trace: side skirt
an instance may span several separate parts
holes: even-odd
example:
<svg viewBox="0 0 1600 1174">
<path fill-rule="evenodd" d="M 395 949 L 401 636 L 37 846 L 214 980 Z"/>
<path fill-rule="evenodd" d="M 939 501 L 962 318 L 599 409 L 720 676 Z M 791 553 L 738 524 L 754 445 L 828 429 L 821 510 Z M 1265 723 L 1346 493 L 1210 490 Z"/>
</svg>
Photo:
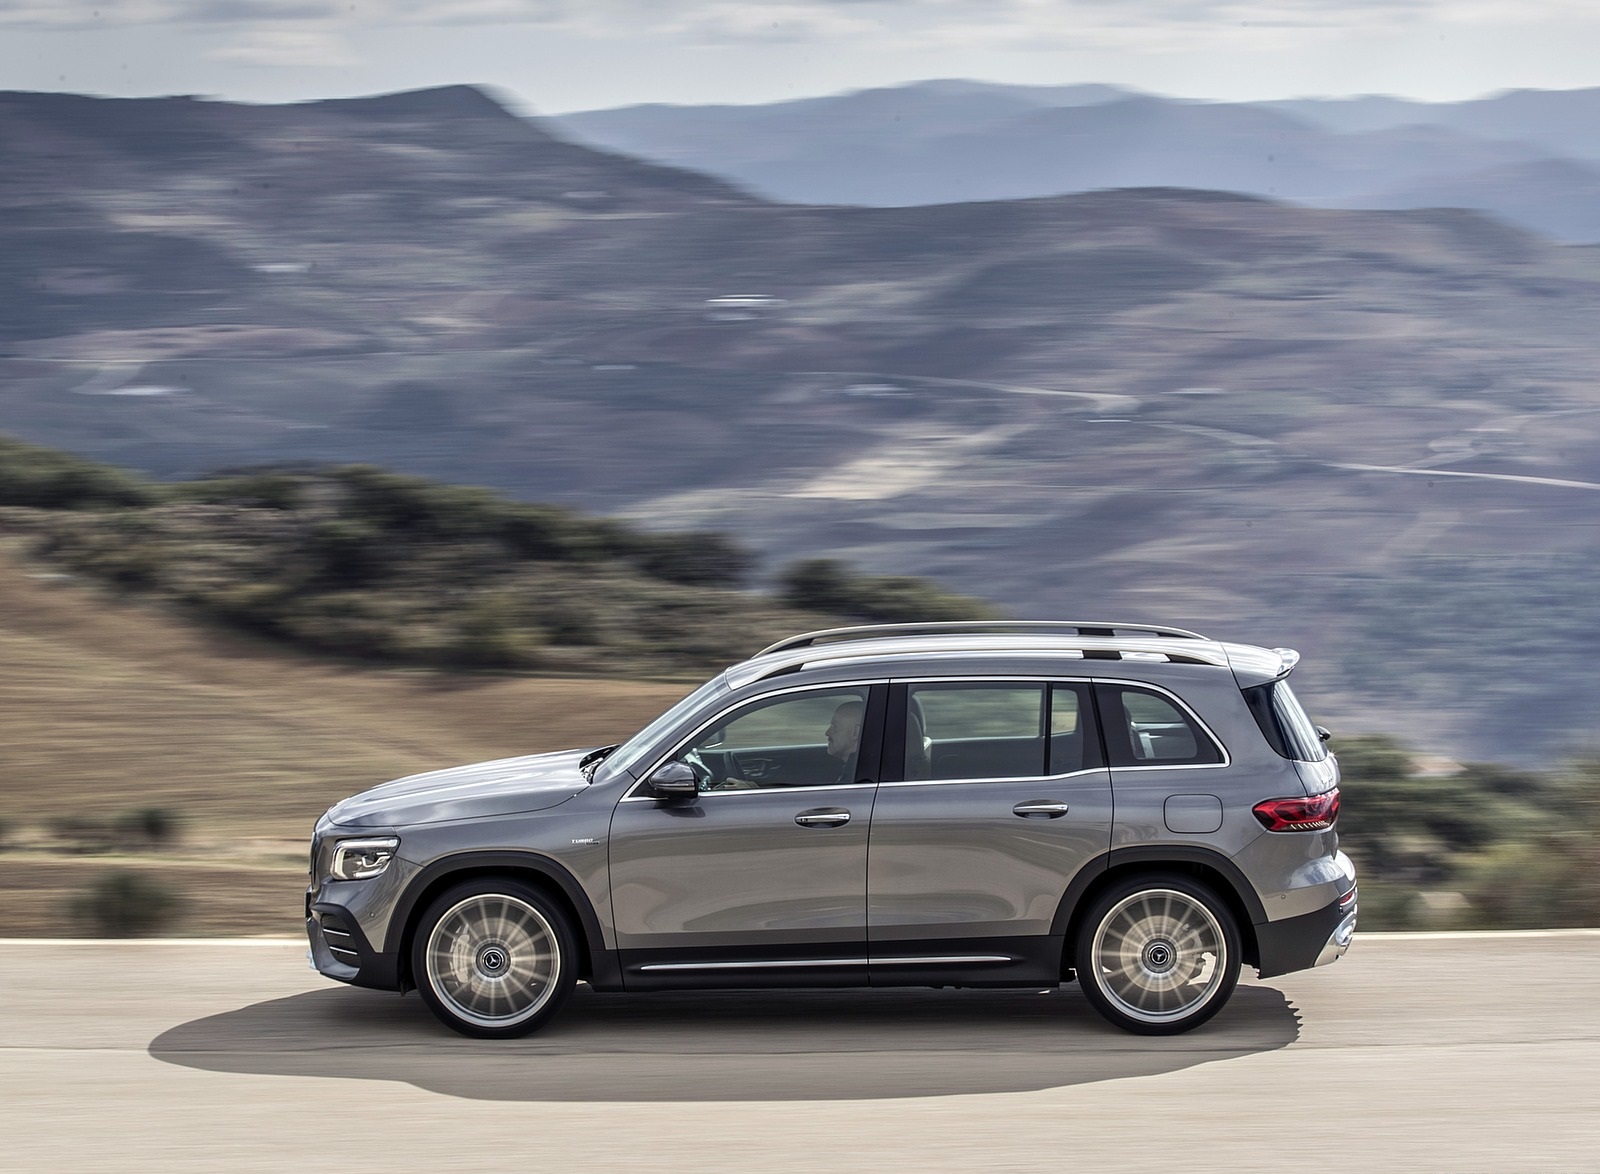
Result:
<svg viewBox="0 0 1600 1174">
<path fill-rule="evenodd" d="M 1058 935 L 1035 935 L 1031 936 L 970 939 L 942 939 L 873 943 L 869 967 L 870 985 L 875 987 L 920 986 L 974 988 L 1049 987 L 1063 981 L 1063 937 Z"/>
<path fill-rule="evenodd" d="M 716 948 L 637 950 L 621 952 L 624 985 L 628 991 L 667 990 L 887 987 L 1027 988 L 1055 985 L 1062 981 L 1063 939 L 1055 935 L 1009 938 L 901 941 L 873 945 L 871 956 L 858 946 L 810 944 L 756 949 Z"/>
</svg>

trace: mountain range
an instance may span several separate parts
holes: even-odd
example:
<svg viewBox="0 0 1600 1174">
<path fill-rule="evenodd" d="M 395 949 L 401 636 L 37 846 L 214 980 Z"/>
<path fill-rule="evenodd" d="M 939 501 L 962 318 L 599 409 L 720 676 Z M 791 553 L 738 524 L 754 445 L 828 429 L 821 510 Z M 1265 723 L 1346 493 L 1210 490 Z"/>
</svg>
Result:
<svg viewBox="0 0 1600 1174">
<path fill-rule="evenodd" d="M 800 203 L 902 206 L 1046 196 L 1091 190 L 1149 186 L 1201 187 L 1255 194 L 1322 207 L 1368 208 L 1469 207 L 1566 241 L 1600 241 L 1600 90 L 1520 91 L 1459 103 L 1425 103 L 1392 98 L 1306 99 L 1252 103 L 1197 102 L 1102 86 L 1039 87 L 944 81 L 754 106 L 637 106 L 567 114 L 546 123 L 589 144 L 723 177 L 767 198 Z"/>
<path fill-rule="evenodd" d="M 1326 210 L 1228 192 L 1159 188 L 898 208 L 777 204 L 722 180 L 579 145 L 469 87 L 285 106 L 0 94 L 0 431 L 169 478 L 246 465 L 360 461 L 630 518 L 650 527 L 721 530 L 751 546 L 766 570 L 815 554 L 842 558 L 869 572 L 927 575 L 1021 615 L 1156 620 L 1308 653 L 1299 675 L 1327 724 L 1401 731 L 1408 743 L 1463 755 L 1548 762 L 1586 745 L 1600 712 L 1590 681 L 1600 646 L 1600 514 L 1600 248 L 1563 245 L 1475 212 Z M 1122 99 L 1083 108 L 1117 118 Z"/>
</svg>

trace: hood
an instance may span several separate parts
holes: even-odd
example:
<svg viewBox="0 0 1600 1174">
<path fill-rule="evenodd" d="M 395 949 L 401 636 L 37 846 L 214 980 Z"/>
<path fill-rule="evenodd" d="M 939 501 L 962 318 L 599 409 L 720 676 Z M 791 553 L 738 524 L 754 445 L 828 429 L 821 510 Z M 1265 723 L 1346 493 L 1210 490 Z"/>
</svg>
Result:
<svg viewBox="0 0 1600 1174">
<path fill-rule="evenodd" d="M 324 818 L 342 827 L 395 827 L 529 812 L 555 806 L 585 789 L 588 783 L 578 764 L 590 750 L 572 750 L 479 763 L 420 774 L 383 784 L 337 803 Z"/>
</svg>

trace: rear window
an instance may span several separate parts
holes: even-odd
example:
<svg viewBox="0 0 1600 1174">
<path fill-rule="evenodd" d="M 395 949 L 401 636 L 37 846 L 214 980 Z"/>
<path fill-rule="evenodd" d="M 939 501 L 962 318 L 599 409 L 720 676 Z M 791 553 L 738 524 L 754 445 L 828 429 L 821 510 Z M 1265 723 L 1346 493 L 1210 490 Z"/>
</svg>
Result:
<svg viewBox="0 0 1600 1174">
<path fill-rule="evenodd" d="M 1244 689 L 1243 694 L 1249 708 L 1268 743 L 1276 753 L 1285 758 L 1315 763 L 1327 758 L 1327 750 L 1316 730 L 1285 679 L 1267 684 Z"/>
</svg>

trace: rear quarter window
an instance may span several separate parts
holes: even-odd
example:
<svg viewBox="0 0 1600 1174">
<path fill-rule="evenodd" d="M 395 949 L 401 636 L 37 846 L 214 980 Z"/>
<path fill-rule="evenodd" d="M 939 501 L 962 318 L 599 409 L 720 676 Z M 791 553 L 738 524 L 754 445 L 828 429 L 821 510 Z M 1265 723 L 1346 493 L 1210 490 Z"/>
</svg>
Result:
<svg viewBox="0 0 1600 1174">
<path fill-rule="evenodd" d="M 1172 698 L 1152 690 L 1126 686 L 1097 685 L 1108 754 L 1113 767 L 1140 767 L 1220 764 L 1225 760 L 1221 749 L 1205 730 Z"/>
</svg>

